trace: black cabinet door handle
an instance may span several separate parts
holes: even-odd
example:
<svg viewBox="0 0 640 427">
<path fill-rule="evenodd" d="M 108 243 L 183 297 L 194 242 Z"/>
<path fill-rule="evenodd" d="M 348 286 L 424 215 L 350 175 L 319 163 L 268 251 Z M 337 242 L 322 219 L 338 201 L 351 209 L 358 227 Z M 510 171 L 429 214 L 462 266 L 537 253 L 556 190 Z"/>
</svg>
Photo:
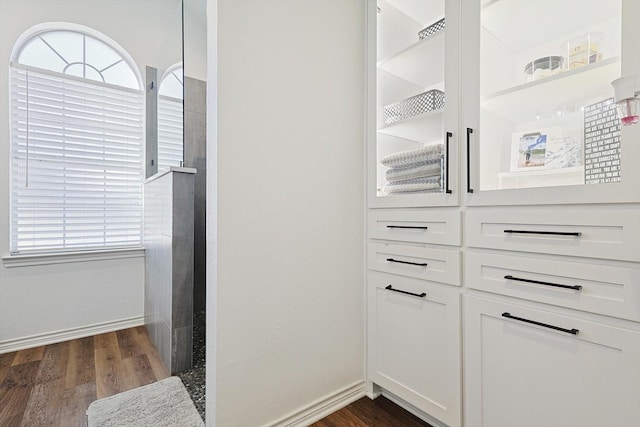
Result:
<svg viewBox="0 0 640 427">
<path fill-rule="evenodd" d="M 446 132 L 445 145 L 445 162 L 446 160 L 445 167 L 445 193 L 450 194 L 452 193 L 452 191 L 449 187 L 449 167 L 450 163 L 449 158 L 449 152 L 450 138 L 452 137 L 452 133 L 450 132 Z"/>
<path fill-rule="evenodd" d="M 534 280 L 515 277 L 510 275 L 504 275 L 504 279 L 524 282 L 549 286 L 568 289 L 571 289 L 579 291 L 583 288 L 581 285 L 567 285 L 559 284 L 548 282 Z"/>
<path fill-rule="evenodd" d="M 425 263 L 418 263 L 406 261 L 397 260 L 392 258 L 387 258 L 386 261 L 390 262 L 406 264 L 414 265 L 419 266 L 426 266 L 429 264 Z"/>
<path fill-rule="evenodd" d="M 515 320 L 526 323 L 528 323 L 547 328 L 567 333 L 575 335 L 579 333 L 579 329 L 568 329 L 535 321 L 527 319 L 514 316 L 507 312 L 503 312 L 501 317 L 503 317 Z"/>
<path fill-rule="evenodd" d="M 390 225 L 385 226 L 388 228 L 395 229 L 414 229 L 427 230 L 428 228 L 428 226 L 406 226 Z"/>
<path fill-rule="evenodd" d="M 582 232 L 565 232 L 543 231 L 521 230 L 512 230 L 504 230 L 504 233 L 517 234 L 529 234 L 550 235 L 573 236 L 580 237 Z"/>
<path fill-rule="evenodd" d="M 422 292 L 424 293 L 419 294 L 406 291 L 398 289 L 395 289 L 391 286 L 393 285 L 389 285 L 385 287 L 386 290 L 390 290 L 391 291 L 409 295 L 418 297 L 423 298 L 426 296 L 426 293 Z"/>
<path fill-rule="evenodd" d="M 466 165 L 467 173 L 467 193 L 473 193 L 474 191 L 471 187 L 470 164 L 471 160 L 470 151 L 470 136 L 472 132 L 473 134 L 473 129 L 471 128 L 466 128 L 466 135 L 467 157 L 467 161 Z"/>
</svg>

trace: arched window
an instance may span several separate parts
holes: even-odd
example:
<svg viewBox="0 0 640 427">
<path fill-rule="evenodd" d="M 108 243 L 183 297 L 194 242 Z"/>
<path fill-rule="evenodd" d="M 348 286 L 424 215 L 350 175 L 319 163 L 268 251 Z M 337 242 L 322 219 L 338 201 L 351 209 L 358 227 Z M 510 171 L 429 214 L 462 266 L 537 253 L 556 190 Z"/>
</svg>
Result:
<svg viewBox="0 0 640 427">
<path fill-rule="evenodd" d="M 183 70 L 182 63 L 178 63 L 169 68 L 165 73 L 161 81 L 158 92 L 158 170 L 167 169 L 171 166 L 182 166 L 183 162 L 183 108 L 184 86 Z"/>
<path fill-rule="evenodd" d="M 62 251 L 94 250 L 110 248 L 142 246 L 144 99 L 140 74 L 132 59 L 118 44 L 85 26 L 32 32 L 23 36 L 14 48 L 10 69 L 11 101 L 11 226 L 10 251 L 14 254 Z"/>
</svg>

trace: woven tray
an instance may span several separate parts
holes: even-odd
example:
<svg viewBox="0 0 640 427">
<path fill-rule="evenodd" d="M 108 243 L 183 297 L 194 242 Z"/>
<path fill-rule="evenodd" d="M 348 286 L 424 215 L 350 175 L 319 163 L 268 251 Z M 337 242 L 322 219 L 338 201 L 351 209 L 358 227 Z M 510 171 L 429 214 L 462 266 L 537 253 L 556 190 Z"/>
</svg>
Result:
<svg viewBox="0 0 640 427">
<path fill-rule="evenodd" d="M 386 124 L 390 124 L 427 112 L 443 108 L 445 103 L 444 92 L 434 89 L 384 107 L 384 120 Z"/>
<path fill-rule="evenodd" d="M 419 41 L 420 40 L 429 37 L 439 32 L 445 28 L 445 18 L 442 18 L 442 19 L 432 24 L 418 32 Z"/>
</svg>

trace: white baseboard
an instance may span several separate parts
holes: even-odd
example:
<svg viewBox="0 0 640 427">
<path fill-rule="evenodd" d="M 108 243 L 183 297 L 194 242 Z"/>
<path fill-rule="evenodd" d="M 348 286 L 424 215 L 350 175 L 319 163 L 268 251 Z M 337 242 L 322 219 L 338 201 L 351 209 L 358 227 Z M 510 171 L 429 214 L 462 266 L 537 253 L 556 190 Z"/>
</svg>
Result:
<svg viewBox="0 0 640 427">
<path fill-rule="evenodd" d="M 307 426 L 365 396 L 365 385 L 364 381 L 359 381 L 338 391 L 318 400 L 311 404 L 286 416 L 279 420 L 267 425 L 269 427 L 302 427 Z"/>
<path fill-rule="evenodd" d="M 100 323 L 74 328 L 20 338 L 13 339 L 0 342 L 0 354 L 46 345 L 99 334 L 139 326 L 144 324 L 144 316 L 137 316 L 130 318 L 107 322 Z"/>
</svg>

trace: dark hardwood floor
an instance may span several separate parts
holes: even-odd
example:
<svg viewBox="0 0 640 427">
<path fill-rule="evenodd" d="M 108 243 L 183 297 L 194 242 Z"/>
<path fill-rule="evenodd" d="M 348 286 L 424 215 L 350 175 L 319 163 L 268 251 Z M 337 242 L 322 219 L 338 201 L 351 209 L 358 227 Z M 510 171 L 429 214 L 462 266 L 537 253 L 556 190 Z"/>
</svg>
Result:
<svg viewBox="0 0 640 427">
<path fill-rule="evenodd" d="M 0 355 L 0 427 L 35 427 L 48 426 L 67 427 L 86 426 L 86 411 L 90 403 L 97 399 L 106 397 L 166 378 L 169 374 L 144 327 L 138 327 Z M 312 427 L 430 427 L 426 423 L 382 396 L 373 401 L 365 397 L 313 424 Z"/>
<path fill-rule="evenodd" d="M 431 427 L 430 425 L 392 402 L 384 397 L 380 396 L 374 400 L 364 397 L 352 403 L 340 410 L 330 415 L 311 425 L 310 427 Z"/>
<path fill-rule="evenodd" d="M 170 375 L 152 343 L 144 327 L 139 327 L 0 355 L 0 427 L 26 427 L 55 426 L 65 427 L 86 426 L 86 410 L 92 401 L 157 381 Z"/>
</svg>

